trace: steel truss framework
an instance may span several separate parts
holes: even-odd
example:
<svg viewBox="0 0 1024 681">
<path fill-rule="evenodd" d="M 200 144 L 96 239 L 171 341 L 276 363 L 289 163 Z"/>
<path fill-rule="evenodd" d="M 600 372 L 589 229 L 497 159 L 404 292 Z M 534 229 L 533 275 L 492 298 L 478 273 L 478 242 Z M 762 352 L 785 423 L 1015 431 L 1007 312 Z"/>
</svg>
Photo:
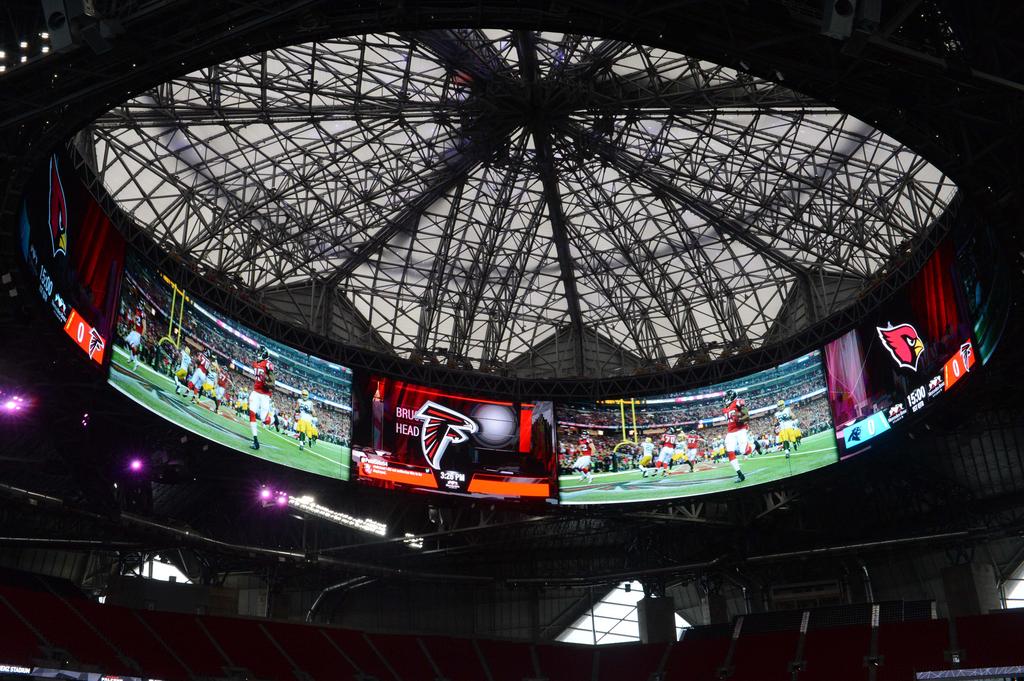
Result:
<svg viewBox="0 0 1024 681">
<path fill-rule="evenodd" d="M 328 43 L 340 35 L 363 35 L 369 26 L 395 31 L 399 42 L 420 34 L 451 36 L 451 26 L 547 28 L 615 38 L 625 45 L 656 45 L 677 49 L 753 74 L 750 83 L 781 79 L 796 91 L 811 93 L 880 130 L 886 130 L 928 157 L 994 220 L 1009 212 L 1017 199 L 1012 144 L 1004 143 L 1008 117 L 1021 93 L 1013 81 L 983 70 L 1000 70 L 991 59 L 976 67 L 949 68 L 953 61 L 965 59 L 958 40 L 975 40 L 968 32 L 951 39 L 939 3 L 928 1 L 920 12 L 886 11 L 881 29 L 867 40 L 844 43 L 817 34 L 814 3 L 769 3 L 758 13 L 742 4 L 696 3 L 683 8 L 655 6 L 641 14 L 626 12 L 615 3 L 587 2 L 556 8 L 490 2 L 487 7 L 421 3 L 412 7 L 353 3 L 340 10 L 322 2 L 260 5 L 243 2 L 215 12 L 198 4 L 176 7 L 173 19 L 158 10 L 125 21 L 119 49 L 99 58 L 78 51 L 10 73 L 4 85 L 18 94 L 0 106 L 3 152 L 14 168 L 4 194 L 4 216 L 12 215 L 26 171 L 55 143 L 132 95 L 215 64 L 279 49 L 285 36 L 310 43 Z M 851 306 L 778 343 L 693 368 L 609 381 L 527 381 L 403 362 L 387 350 L 372 352 L 328 340 L 322 335 L 328 324 L 302 321 L 305 330 L 267 317 L 267 301 L 243 300 L 235 284 L 189 269 L 123 214 L 122 224 L 133 243 L 226 313 L 294 345 L 352 364 L 464 389 L 554 397 L 663 390 L 684 382 L 706 382 L 787 358 L 849 326 L 863 312 L 900 288 L 934 241 L 935 231 L 914 244 L 913 254 Z M 589 131 L 594 141 L 592 165 L 601 165 L 608 147 L 639 164 L 651 160 L 615 137 L 617 133 L 651 141 L 626 114 L 602 116 L 596 102 L 593 109 L 558 119 L 558 126 Z M 628 102 L 639 86 L 620 78 L 592 97 Z M 510 117 L 481 111 L 475 120 L 459 121 L 459 130 L 495 130 Z M 470 59 L 465 50 L 439 56 L 432 45 L 435 65 Z M 556 58 L 542 54 L 543 35 L 534 38 L 541 71 Z M 518 63 L 520 49 L 531 47 L 519 40 L 501 55 Z M 345 302 L 334 296 L 309 308 L 322 312 Z M 662 88 L 655 94 L 680 104 L 686 96 Z M 483 59 L 466 73 L 473 78 L 495 63 Z M 368 235 L 402 234 L 408 222 Z M 793 284 L 798 277 L 782 267 L 776 276 Z M 462 147 L 474 159 L 475 140 L 461 140 Z M 1007 107 L 990 107 L 990 96 L 1001 96 Z M 565 201 L 576 195 L 568 191 L 561 197 L 563 213 L 572 212 Z M 573 165 L 566 177 L 593 172 Z M 730 224 L 713 233 L 722 242 Z M 576 338 L 594 332 L 590 328 L 577 330 Z M 789 91 L 774 87 L 772 97 Z M 579 139 L 560 132 L 560 140 Z M 658 198 L 662 205 L 680 200 Z M 367 262 L 380 262 L 380 251 Z"/>
<path fill-rule="evenodd" d="M 824 300 L 823 316 L 849 304 L 825 291 L 826 280 L 864 288 L 901 248 L 932 226 L 956 192 L 952 181 L 918 155 L 866 123 L 779 85 L 726 67 L 638 43 L 548 32 L 459 29 L 352 36 L 279 48 L 219 63 L 151 88 L 100 117 L 89 129 L 92 160 L 108 193 L 150 238 L 200 271 L 260 301 L 304 287 L 338 295 L 372 335 L 337 339 L 471 366 L 500 367 L 516 361 L 565 327 L 602 336 L 651 367 L 688 364 L 762 346 L 777 326 L 777 317 L 789 297 Z M 582 343 L 572 364 L 554 367 L 559 376 L 588 374 Z"/>
</svg>

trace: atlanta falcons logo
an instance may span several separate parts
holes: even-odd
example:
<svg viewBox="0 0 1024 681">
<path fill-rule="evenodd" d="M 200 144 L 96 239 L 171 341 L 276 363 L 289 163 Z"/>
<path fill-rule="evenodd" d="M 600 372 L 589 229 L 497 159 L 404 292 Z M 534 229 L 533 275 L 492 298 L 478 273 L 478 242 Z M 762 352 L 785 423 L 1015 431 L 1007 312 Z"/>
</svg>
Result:
<svg viewBox="0 0 1024 681">
<path fill-rule="evenodd" d="M 916 372 L 919 359 L 924 349 L 924 345 L 916 329 L 910 324 L 901 324 L 894 327 L 891 323 L 886 327 L 876 327 L 881 341 L 899 367 L 908 368 Z"/>
<path fill-rule="evenodd" d="M 90 334 L 88 352 L 89 357 L 92 358 L 97 352 L 102 353 L 105 346 L 105 342 L 103 338 L 95 329 L 91 329 Z"/>
<path fill-rule="evenodd" d="M 68 218 L 67 208 L 65 196 L 57 165 L 57 159 L 55 155 L 50 159 L 49 220 L 50 233 L 54 257 L 59 253 L 66 254 Z"/>
<path fill-rule="evenodd" d="M 470 435 L 478 432 L 479 428 L 477 424 L 465 415 L 428 400 L 419 409 L 413 417 L 423 422 L 420 435 L 423 454 L 431 467 L 439 470 L 441 461 L 448 446 L 467 441 Z"/>
</svg>

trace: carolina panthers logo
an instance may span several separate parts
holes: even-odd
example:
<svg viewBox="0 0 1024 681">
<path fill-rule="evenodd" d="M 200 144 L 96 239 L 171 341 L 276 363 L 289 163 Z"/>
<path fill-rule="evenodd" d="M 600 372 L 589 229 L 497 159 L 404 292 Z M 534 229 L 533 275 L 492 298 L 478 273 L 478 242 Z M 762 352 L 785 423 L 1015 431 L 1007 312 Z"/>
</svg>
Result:
<svg viewBox="0 0 1024 681">
<path fill-rule="evenodd" d="M 467 441 L 470 435 L 478 432 L 479 428 L 477 424 L 465 415 L 428 400 L 419 409 L 413 417 L 423 422 L 420 435 L 423 454 L 432 468 L 439 470 L 441 461 L 448 446 Z"/>
<path fill-rule="evenodd" d="M 901 324 L 894 327 L 891 323 L 886 327 L 875 327 L 884 346 L 898 366 L 916 371 L 919 359 L 924 349 L 924 344 L 915 328 L 910 324 Z"/>
<path fill-rule="evenodd" d="M 58 170 L 56 156 L 52 156 L 50 162 L 49 213 L 48 217 L 53 251 L 53 255 L 66 254 L 67 243 L 68 211 L 64 191 Z"/>
</svg>

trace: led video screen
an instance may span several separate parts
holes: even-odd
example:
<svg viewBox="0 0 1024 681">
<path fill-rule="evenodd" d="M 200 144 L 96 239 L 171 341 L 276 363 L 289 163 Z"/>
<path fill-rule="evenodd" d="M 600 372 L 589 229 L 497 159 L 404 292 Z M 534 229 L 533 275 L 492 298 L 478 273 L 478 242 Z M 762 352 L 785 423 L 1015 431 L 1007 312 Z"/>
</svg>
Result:
<svg viewBox="0 0 1024 681">
<path fill-rule="evenodd" d="M 548 402 L 514 402 L 464 396 L 384 377 L 369 377 L 355 394 L 363 397 L 357 407 L 354 459 L 360 481 L 385 487 L 414 489 L 447 494 L 520 499 L 554 500 L 556 493 L 553 453 L 554 425 L 552 405 Z"/>
<path fill-rule="evenodd" d="M 815 351 L 774 368 L 707 387 L 655 397 L 610 399 L 594 403 L 560 404 L 556 406 L 560 504 L 601 504 L 653 501 L 713 493 L 768 482 L 818 469 L 838 459 L 820 351 Z"/>
<path fill-rule="evenodd" d="M 952 244 L 947 240 L 929 259 L 923 268 L 902 291 L 854 329 L 828 344 L 825 349 L 830 401 L 832 406 L 841 456 L 853 454 L 912 415 L 924 409 L 971 372 L 975 365 L 975 352 L 960 298 L 960 288 L 954 284 Z"/>
<path fill-rule="evenodd" d="M 38 292 L 67 335 L 91 360 L 100 365 L 106 361 L 117 298 L 117 289 L 124 263 L 125 242 L 75 173 L 71 160 L 61 151 L 52 155 L 44 165 L 35 171 L 27 184 L 19 216 L 20 244 L 22 255 L 38 282 Z"/>
<path fill-rule="evenodd" d="M 118 390 L 156 414 L 200 436 L 242 452 L 297 469 L 344 480 L 349 479 L 352 372 L 348 368 L 319 359 L 269 339 L 206 308 L 165 275 L 130 256 L 121 288 L 116 334 L 109 381 Z"/>
<path fill-rule="evenodd" d="M 977 344 L 977 353 L 982 364 L 987 363 L 1006 328 L 1012 302 L 1010 274 L 1011 270 L 1004 260 L 1002 247 L 994 230 L 986 223 L 967 218 L 956 227 L 957 267 L 969 317 L 973 322 L 974 337 Z"/>
</svg>

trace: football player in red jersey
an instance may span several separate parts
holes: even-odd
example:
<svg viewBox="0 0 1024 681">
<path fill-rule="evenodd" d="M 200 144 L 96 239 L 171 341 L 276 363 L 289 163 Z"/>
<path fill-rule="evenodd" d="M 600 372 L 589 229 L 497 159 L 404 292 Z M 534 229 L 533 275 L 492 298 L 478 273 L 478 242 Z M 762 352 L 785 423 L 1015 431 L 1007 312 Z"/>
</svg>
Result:
<svg viewBox="0 0 1024 681">
<path fill-rule="evenodd" d="M 588 431 L 583 431 L 579 439 L 577 447 L 578 456 L 572 467 L 580 473 L 580 481 L 585 480 L 589 483 L 593 483 L 593 475 L 590 470 L 593 464 L 592 457 L 594 453 L 592 444 L 590 441 Z"/>
<path fill-rule="evenodd" d="M 686 434 L 686 451 L 687 457 L 690 462 L 696 463 L 699 456 L 701 443 L 703 439 L 696 431 Z"/>
<path fill-rule="evenodd" d="M 741 470 L 739 456 L 747 452 L 749 429 L 748 431 L 749 413 L 743 400 L 738 398 L 735 390 L 729 389 L 725 395 L 725 406 L 723 410 L 727 424 L 727 432 L 725 440 L 725 447 L 730 463 L 737 475 L 737 482 L 745 481 L 745 476 Z"/>
<path fill-rule="evenodd" d="M 208 352 L 201 349 L 195 358 L 196 367 L 188 383 L 188 387 L 193 393 L 191 400 L 193 404 L 202 396 L 203 390 L 203 386 L 207 383 L 207 379 L 210 369 L 210 361 Z"/>
<path fill-rule="evenodd" d="M 222 368 L 215 361 L 214 366 L 216 373 L 215 404 L 215 413 L 219 413 L 219 406 L 224 401 L 230 386 L 230 381 L 226 369 Z"/>
<path fill-rule="evenodd" d="M 141 305 L 138 305 L 129 322 L 131 329 L 126 338 L 133 362 L 133 369 L 137 370 L 139 361 L 139 355 L 143 337 L 146 331 L 145 313 Z"/>
<path fill-rule="evenodd" d="M 258 437 L 258 422 L 264 422 L 269 418 L 271 411 L 271 394 L 275 384 L 274 367 L 270 359 L 268 347 L 261 345 L 257 351 L 257 358 L 253 365 L 254 377 L 254 384 L 253 389 L 249 396 L 248 403 L 250 425 L 253 441 L 250 447 L 256 451 L 260 448 Z"/>
<path fill-rule="evenodd" d="M 675 437 L 673 429 L 671 427 L 662 435 L 659 450 L 659 454 L 655 464 L 655 469 L 660 469 L 662 477 L 668 474 L 671 465 L 672 457 L 675 452 Z"/>
</svg>

